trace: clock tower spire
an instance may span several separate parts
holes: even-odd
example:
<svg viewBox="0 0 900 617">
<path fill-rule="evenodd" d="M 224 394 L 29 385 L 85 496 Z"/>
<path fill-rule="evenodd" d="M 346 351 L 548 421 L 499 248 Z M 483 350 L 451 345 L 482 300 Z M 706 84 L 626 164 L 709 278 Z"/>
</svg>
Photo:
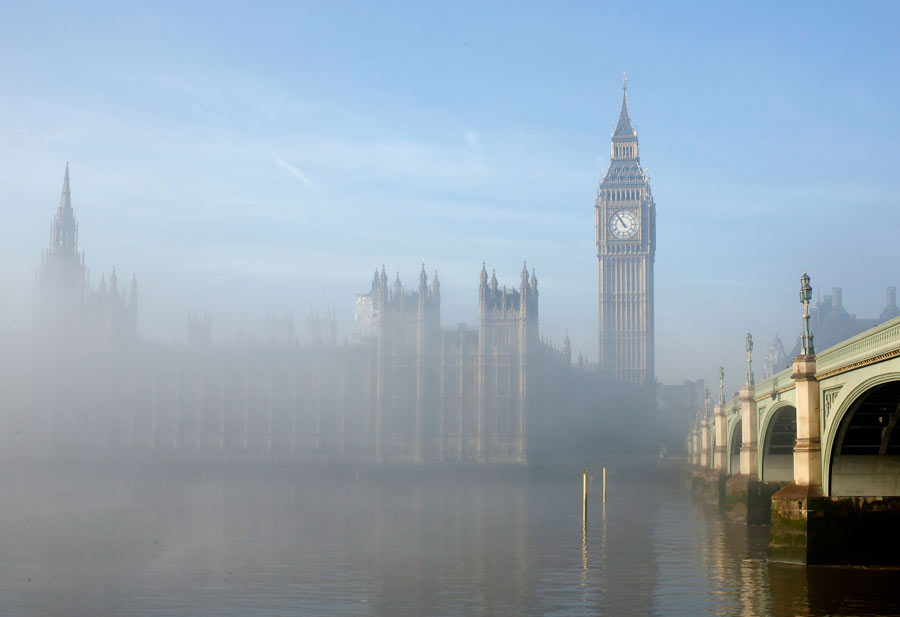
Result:
<svg viewBox="0 0 900 617">
<path fill-rule="evenodd" d="M 637 132 L 632 125 L 628 103 L 627 76 L 623 76 L 622 105 L 618 121 L 611 138 L 609 169 L 601 183 L 595 203 L 595 219 L 599 285 L 599 365 L 601 371 L 619 380 L 634 383 L 654 382 L 654 304 L 653 291 L 655 248 L 655 206 L 647 177 L 640 165 Z"/>
</svg>

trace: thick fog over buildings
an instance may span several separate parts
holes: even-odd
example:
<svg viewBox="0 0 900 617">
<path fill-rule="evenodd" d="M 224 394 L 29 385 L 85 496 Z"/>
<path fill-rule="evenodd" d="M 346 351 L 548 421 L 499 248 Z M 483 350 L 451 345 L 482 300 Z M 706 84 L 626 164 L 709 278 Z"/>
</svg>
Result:
<svg viewBox="0 0 900 617">
<path fill-rule="evenodd" d="M 522 264 L 519 280 L 504 284 L 482 263 L 477 286 L 477 324 L 447 327 L 441 320 L 441 285 L 438 273 L 428 274 L 423 263 L 415 283 L 405 285 L 399 272 L 390 277 L 383 265 L 370 276 L 367 293 L 356 294 L 354 332 L 339 339 L 334 307 L 311 310 L 302 336 L 289 312 L 262 314 L 264 337 L 237 335 L 227 344 L 213 339 L 214 315 L 188 313 L 185 336 L 173 341 L 147 340 L 140 335 L 139 276 L 133 273 L 125 284 L 114 267 L 92 284 L 72 200 L 70 171 L 67 163 L 59 203 L 51 225 L 50 241 L 37 270 L 33 322 L 28 330 L 3 334 L 3 439 L 11 451 L 49 453 L 62 451 L 239 452 L 314 459 L 392 462 L 467 461 L 518 463 L 603 442 L 618 448 L 651 445 L 645 436 L 625 437 L 624 425 L 650 413 L 655 395 L 652 382 L 622 385 L 574 355 L 568 338 L 556 345 L 540 337 L 539 286 L 536 269 Z"/>
</svg>

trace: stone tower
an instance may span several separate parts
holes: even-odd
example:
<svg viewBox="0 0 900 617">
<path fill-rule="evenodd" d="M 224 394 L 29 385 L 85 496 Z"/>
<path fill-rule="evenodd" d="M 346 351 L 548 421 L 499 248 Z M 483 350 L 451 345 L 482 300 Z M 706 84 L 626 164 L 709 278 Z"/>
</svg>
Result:
<svg viewBox="0 0 900 617">
<path fill-rule="evenodd" d="M 627 79 L 623 79 L 623 97 L 620 115 L 611 140 L 611 161 L 607 174 L 600 184 L 595 202 L 597 255 L 599 262 L 599 365 L 602 372 L 629 383 L 645 383 L 654 381 L 654 308 L 655 206 L 648 180 L 640 165 L 637 133 L 630 120 L 627 95 Z"/>
<path fill-rule="evenodd" d="M 83 256 L 78 247 L 78 227 L 72 206 L 69 177 L 69 165 L 67 160 L 60 201 L 51 226 L 49 246 L 44 252 L 37 275 L 35 317 L 35 327 L 39 335 L 47 338 L 49 342 L 61 343 L 62 339 L 75 340 L 81 322 L 86 290 L 86 273 Z"/>
<path fill-rule="evenodd" d="M 537 368 L 529 365 L 538 348 L 539 338 L 538 297 L 537 278 L 533 270 L 530 276 L 524 262 L 518 289 L 499 285 L 494 272 L 489 279 L 483 263 L 479 281 L 479 300 L 477 398 L 476 427 L 478 460 L 485 461 L 498 456 L 525 462 L 527 458 L 526 443 L 530 393 L 527 376 Z"/>
<path fill-rule="evenodd" d="M 376 457 L 379 461 L 424 460 L 427 456 L 427 445 L 436 431 L 435 422 L 439 400 L 441 336 L 440 327 L 440 285 L 436 274 L 430 285 L 423 264 L 419 277 L 417 291 L 405 291 L 398 274 L 390 286 L 384 268 L 373 279 L 371 294 L 376 353 L 376 400 L 374 436 Z"/>
</svg>

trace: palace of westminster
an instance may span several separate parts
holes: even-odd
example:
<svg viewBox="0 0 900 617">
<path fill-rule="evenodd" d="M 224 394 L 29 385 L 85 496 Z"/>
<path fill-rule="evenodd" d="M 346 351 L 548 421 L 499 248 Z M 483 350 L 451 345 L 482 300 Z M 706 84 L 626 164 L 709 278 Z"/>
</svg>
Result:
<svg viewBox="0 0 900 617">
<path fill-rule="evenodd" d="M 569 450 L 577 439 L 621 441 L 615 419 L 656 412 L 659 407 L 682 407 L 679 416 L 693 413 L 703 382 L 657 388 L 654 375 L 654 308 L 655 206 L 647 177 L 640 165 L 637 134 L 631 122 L 624 84 L 621 112 L 611 140 L 611 162 L 595 198 L 599 337 L 597 366 L 573 360 L 568 336 L 560 347 L 548 343 L 539 335 L 539 288 L 536 273 L 524 266 L 516 285 L 504 286 L 482 265 L 478 278 L 478 327 L 441 328 L 441 286 L 436 272 L 430 279 L 423 267 L 413 288 L 404 287 L 398 274 L 391 282 L 383 267 L 373 274 L 368 292 L 356 296 L 354 342 L 338 344 L 335 313 L 310 315 L 305 343 L 299 344 L 291 316 L 267 318 L 267 341 L 220 345 L 212 343 L 210 316 L 189 316 L 186 344 L 148 342 L 138 336 L 138 280 L 120 281 L 115 270 L 91 289 L 79 243 L 67 163 L 60 202 L 37 275 L 32 336 L 19 344 L 5 342 L 0 353 L 0 441 L 8 451 L 21 447 L 43 452 L 107 450 L 243 452 L 321 460 L 524 462 L 550 451 Z M 683 426 L 681 417 L 668 419 L 673 427 Z"/>
</svg>

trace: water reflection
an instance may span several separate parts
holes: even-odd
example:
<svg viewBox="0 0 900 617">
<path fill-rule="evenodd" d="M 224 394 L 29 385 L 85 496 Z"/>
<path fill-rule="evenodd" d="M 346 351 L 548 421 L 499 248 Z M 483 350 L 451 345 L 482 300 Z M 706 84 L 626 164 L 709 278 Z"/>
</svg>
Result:
<svg viewBox="0 0 900 617">
<path fill-rule="evenodd" d="M 6 463 L 0 482 L 4 503 L 0 518 L 0 615 L 186 614 L 209 615 L 285 614 L 346 615 L 743 615 L 851 615 L 900 613 L 893 591 L 898 570 L 792 567 L 765 562 L 767 530 L 726 523 L 717 512 L 693 502 L 681 487 L 652 480 L 627 469 L 611 470 L 609 500 L 605 508 L 597 495 L 586 525 L 581 522 L 580 465 L 572 473 L 387 471 L 367 472 L 299 471 L 292 465 L 129 464 L 113 466 L 87 463 L 34 467 Z"/>
</svg>

